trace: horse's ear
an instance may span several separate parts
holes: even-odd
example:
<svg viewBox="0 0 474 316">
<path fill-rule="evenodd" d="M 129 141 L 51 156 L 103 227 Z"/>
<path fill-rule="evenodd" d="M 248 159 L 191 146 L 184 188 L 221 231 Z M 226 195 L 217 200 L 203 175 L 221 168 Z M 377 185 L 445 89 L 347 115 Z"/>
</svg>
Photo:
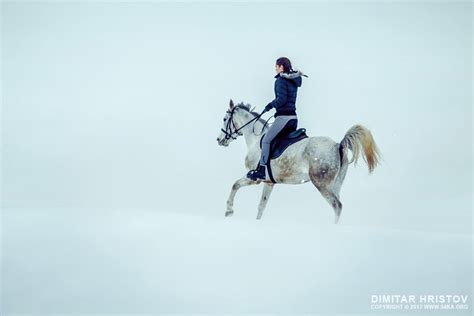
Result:
<svg viewBox="0 0 474 316">
<path fill-rule="evenodd" d="M 233 100 L 231 98 L 230 100 L 230 103 L 229 104 L 231 110 L 234 106 Z"/>
</svg>

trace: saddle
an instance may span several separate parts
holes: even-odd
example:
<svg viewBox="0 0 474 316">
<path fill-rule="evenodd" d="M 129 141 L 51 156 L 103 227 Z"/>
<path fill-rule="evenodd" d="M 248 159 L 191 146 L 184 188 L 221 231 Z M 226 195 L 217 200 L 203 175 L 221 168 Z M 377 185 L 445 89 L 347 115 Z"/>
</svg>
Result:
<svg viewBox="0 0 474 316">
<path fill-rule="evenodd" d="M 290 133 L 285 135 L 279 136 L 272 141 L 270 147 L 269 160 L 278 158 L 285 150 L 288 146 L 301 140 L 308 137 L 306 134 L 306 128 L 300 128 Z M 262 141 L 265 134 L 263 134 L 260 140 L 260 148 L 262 148 Z"/>
<path fill-rule="evenodd" d="M 272 182 L 276 183 L 273 177 L 270 164 L 270 160 L 278 158 L 289 146 L 307 137 L 305 128 L 300 128 L 294 131 L 293 131 L 288 134 L 280 135 L 271 142 L 270 147 L 269 159 L 267 163 L 267 168 L 269 176 Z M 263 134 L 260 140 L 260 148 L 262 148 L 262 141 L 265 134 Z"/>
</svg>

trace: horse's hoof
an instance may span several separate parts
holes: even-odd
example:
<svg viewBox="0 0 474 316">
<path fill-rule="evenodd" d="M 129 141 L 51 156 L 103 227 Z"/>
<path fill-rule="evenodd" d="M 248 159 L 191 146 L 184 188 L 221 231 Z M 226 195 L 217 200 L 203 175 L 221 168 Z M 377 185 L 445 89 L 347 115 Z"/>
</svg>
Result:
<svg viewBox="0 0 474 316">
<path fill-rule="evenodd" d="M 233 211 L 227 211 L 225 214 L 226 217 L 228 217 L 233 215 Z"/>
</svg>

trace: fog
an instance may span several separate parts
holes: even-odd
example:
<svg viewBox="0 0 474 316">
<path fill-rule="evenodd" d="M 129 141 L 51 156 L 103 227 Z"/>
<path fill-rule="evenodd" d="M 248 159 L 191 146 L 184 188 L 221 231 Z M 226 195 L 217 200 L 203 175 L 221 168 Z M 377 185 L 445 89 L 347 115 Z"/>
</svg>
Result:
<svg viewBox="0 0 474 316">
<path fill-rule="evenodd" d="M 1 150 L 2 314 L 101 313 L 358 313 L 362 315 L 383 312 L 370 310 L 370 294 L 472 294 L 472 2 L 384 2 L 380 3 L 330 2 L 273 3 L 263 2 L 190 3 L 152 2 L 127 3 L 57 2 L 1 2 L 2 77 Z M 312 184 L 276 185 L 261 221 L 255 219 L 262 186 L 243 187 L 236 195 L 233 217 L 225 218 L 226 202 L 233 182 L 244 175 L 245 140 L 239 138 L 226 147 L 218 146 L 216 140 L 230 99 L 251 104 L 259 112 L 273 99 L 274 63 L 281 55 L 291 58 L 294 67 L 306 73 L 297 101 L 298 125 L 307 129 L 308 136 L 327 136 L 338 142 L 353 124 L 362 124 L 371 131 L 384 159 L 371 175 L 363 161 L 350 166 L 341 191 L 342 212 L 340 224 L 333 225 L 333 210 Z"/>
</svg>

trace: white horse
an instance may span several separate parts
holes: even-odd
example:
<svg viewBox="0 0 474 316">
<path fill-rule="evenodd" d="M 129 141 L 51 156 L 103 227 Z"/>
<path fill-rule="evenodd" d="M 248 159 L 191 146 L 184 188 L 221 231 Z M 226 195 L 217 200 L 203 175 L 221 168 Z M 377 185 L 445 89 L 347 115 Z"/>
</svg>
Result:
<svg viewBox="0 0 474 316">
<path fill-rule="evenodd" d="M 333 208 L 335 213 L 335 223 L 337 224 L 341 215 L 342 205 L 339 198 L 341 187 L 350 163 L 356 164 L 361 152 L 371 174 L 379 161 L 380 154 L 370 131 L 362 125 L 354 125 L 346 133 L 340 144 L 327 137 L 311 137 L 305 138 L 289 146 L 278 158 L 270 160 L 270 164 L 274 179 L 276 183 L 289 184 L 300 184 L 311 181 Z M 245 160 L 245 167 L 249 170 L 256 168 L 260 158 L 260 140 L 262 136 L 268 129 L 268 125 L 260 118 L 260 114 L 250 111 L 250 105 L 241 103 L 236 105 L 230 100 L 229 108 L 226 112 L 224 119 L 224 125 L 217 139 L 219 145 L 228 146 L 231 141 L 242 135 L 244 135 L 248 150 Z M 267 179 L 254 181 L 249 179 L 245 176 L 239 179 L 233 184 L 231 192 L 227 202 L 227 209 L 225 216 L 233 216 L 233 206 L 235 194 L 242 187 L 263 182 L 264 186 L 258 210 L 257 219 L 261 219 L 264 210 L 274 185 L 268 177 L 268 172 L 266 172 Z M 352 150 L 352 158 L 350 162 L 347 157 L 347 149 Z"/>
</svg>

